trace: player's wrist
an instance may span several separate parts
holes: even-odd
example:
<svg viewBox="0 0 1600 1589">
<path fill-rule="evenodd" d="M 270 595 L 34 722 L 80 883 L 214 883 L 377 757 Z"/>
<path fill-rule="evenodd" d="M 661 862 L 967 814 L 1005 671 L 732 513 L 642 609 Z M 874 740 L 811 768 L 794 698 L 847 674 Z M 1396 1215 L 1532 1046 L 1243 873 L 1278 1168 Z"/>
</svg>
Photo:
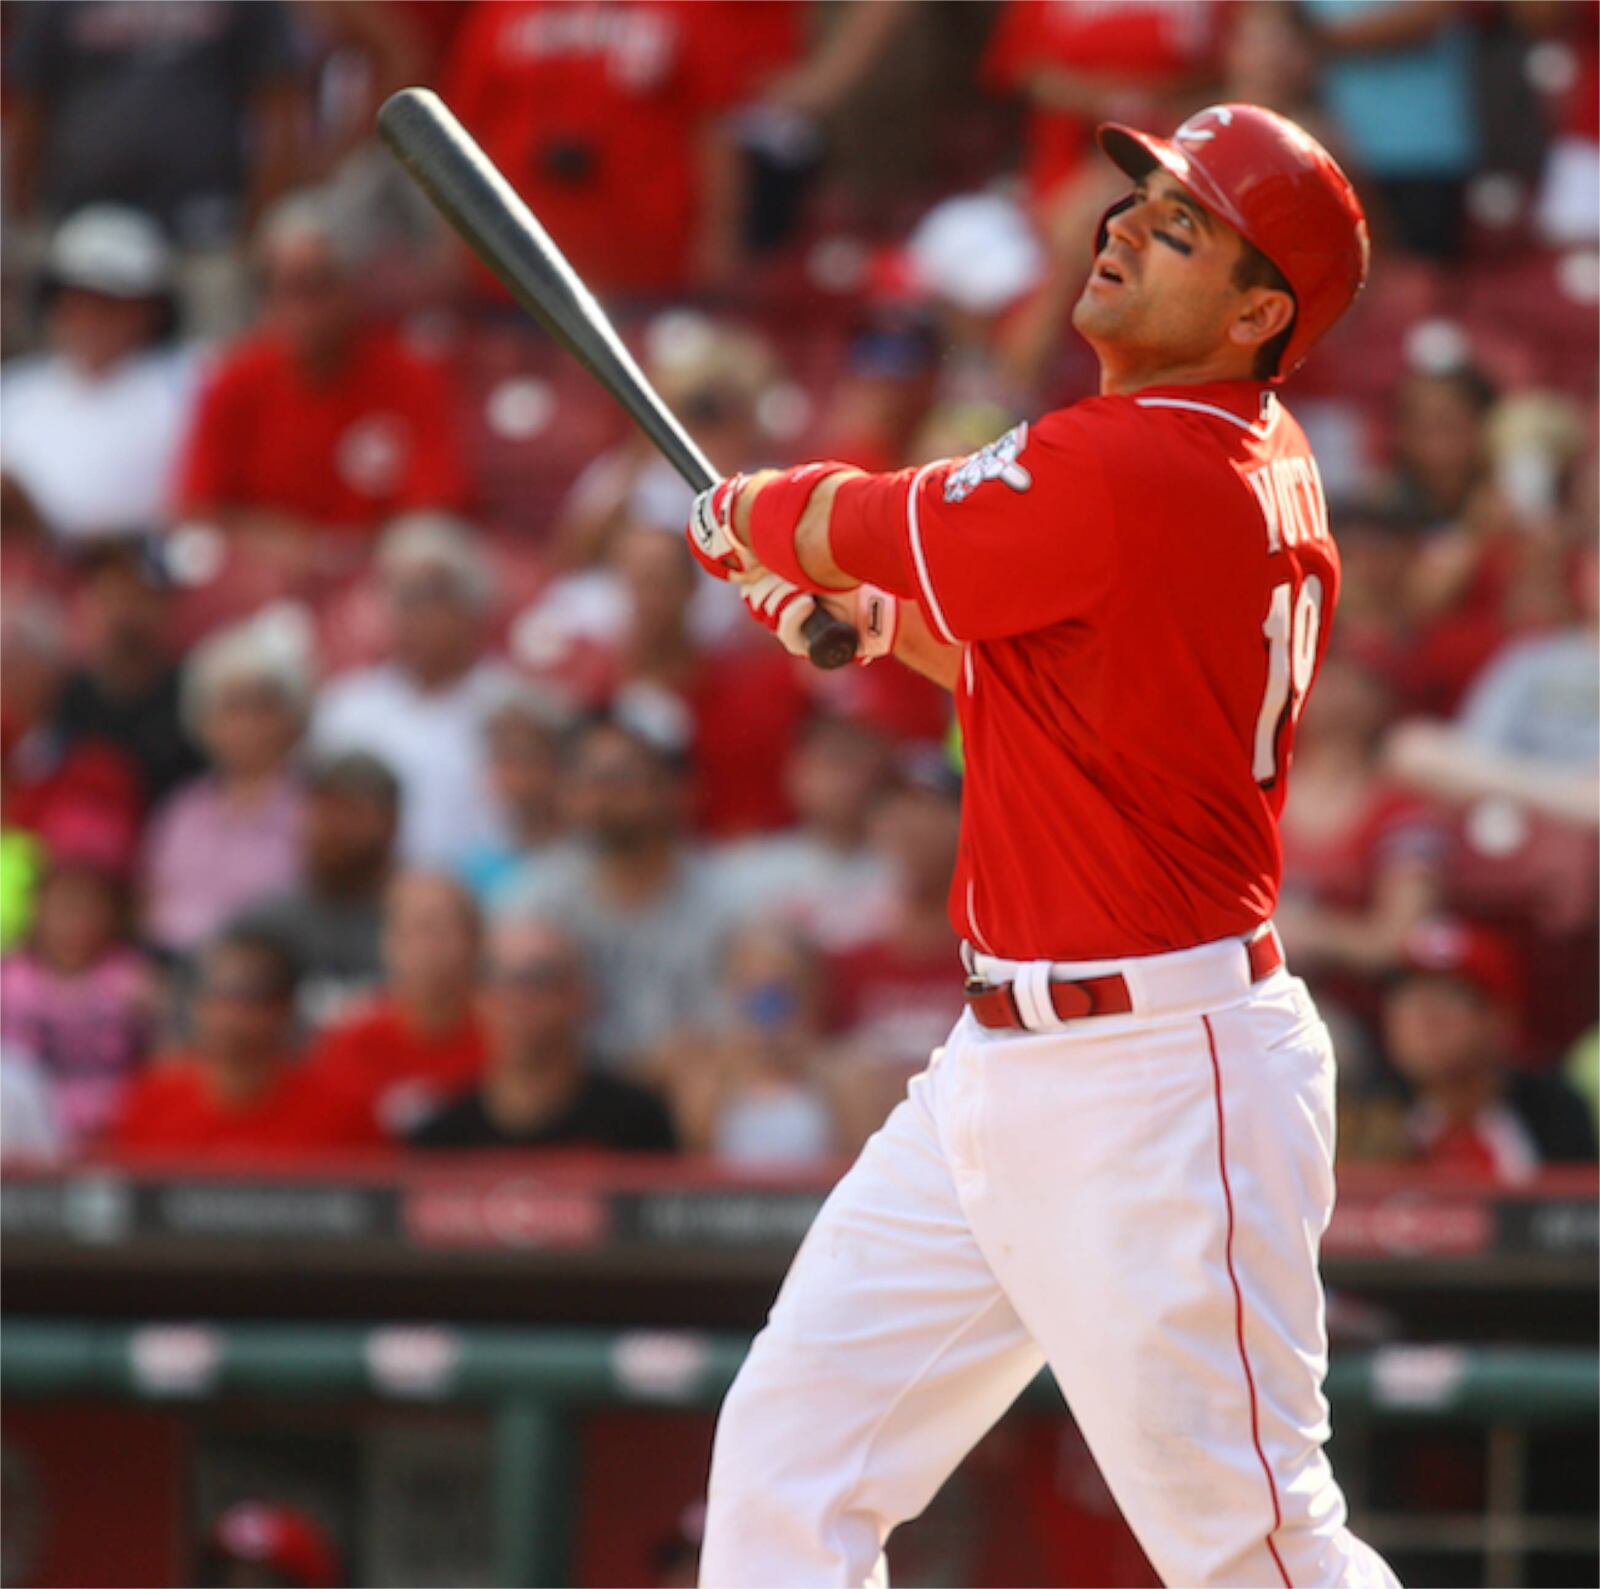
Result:
<svg viewBox="0 0 1600 1589">
<path fill-rule="evenodd" d="M 751 516 L 755 501 L 765 485 L 782 477 L 782 470 L 765 469 L 753 472 L 743 477 L 741 488 L 733 504 L 729 522 L 733 535 L 746 549 L 752 549 L 751 532 Z"/>
<path fill-rule="evenodd" d="M 814 495 L 831 478 L 853 472 L 848 465 L 830 459 L 781 472 L 764 481 L 760 491 L 751 495 L 748 510 L 749 546 L 756 561 L 812 595 L 838 593 L 854 588 L 854 580 L 836 585 L 823 584 L 802 564 L 796 537 Z"/>
</svg>

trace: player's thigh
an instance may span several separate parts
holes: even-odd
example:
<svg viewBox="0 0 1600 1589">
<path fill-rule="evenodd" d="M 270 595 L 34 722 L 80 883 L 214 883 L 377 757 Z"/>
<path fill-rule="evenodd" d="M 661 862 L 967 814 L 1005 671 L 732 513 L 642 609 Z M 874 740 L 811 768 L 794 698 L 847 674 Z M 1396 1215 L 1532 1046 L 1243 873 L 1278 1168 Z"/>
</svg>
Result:
<svg viewBox="0 0 1600 1589">
<path fill-rule="evenodd" d="M 714 1460 L 713 1498 L 730 1487 L 811 1486 L 817 1505 L 854 1507 L 892 1523 L 921 1511 L 945 1477 L 1042 1365 L 1042 1354 L 1026 1333 L 972 1237 L 941 1150 L 934 1077 L 915 1078 L 912 1089 L 830 1195 L 804 1243 L 722 1411 Z"/>
<path fill-rule="evenodd" d="M 1157 1569 L 1175 1584 L 1282 1582 L 1272 1551 L 1285 1552 L 1285 1529 L 1315 1556 L 1343 1522 L 1343 1505 L 1321 1450 L 1327 1419 L 1320 1386 L 1326 1347 L 1315 1249 L 1331 1203 L 1331 1062 L 1323 1030 L 1280 988 L 1257 1009 L 1129 1028 L 1104 1041 L 1091 1033 L 995 1063 L 984 1115 L 987 1175 L 974 1223 L 1020 1314 L 1042 1345 L 1110 1486 Z M 1018 1149 L 1032 1119 L 1045 1121 L 1046 1144 Z M 1018 1100 L 1023 1069 L 1033 1085 L 1026 1108 Z"/>
</svg>

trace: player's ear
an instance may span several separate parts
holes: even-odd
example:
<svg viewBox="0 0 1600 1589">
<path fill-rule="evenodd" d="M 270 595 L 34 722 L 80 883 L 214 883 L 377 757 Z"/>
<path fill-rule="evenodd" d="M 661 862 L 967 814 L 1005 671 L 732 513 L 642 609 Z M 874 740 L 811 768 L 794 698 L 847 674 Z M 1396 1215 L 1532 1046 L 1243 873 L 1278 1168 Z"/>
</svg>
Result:
<svg viewBox="0 0 1600 1589">
<path fill-rule="evenodd" d="M 1295 316 L 1295 300 L 1291 294 L 1271 288 L 1253 287 L 1244 292 L 1229 329 L 1229 338 L 1235 345 L 1251 348 L 1261 347 L 1288 329 Z"/>
</svg>

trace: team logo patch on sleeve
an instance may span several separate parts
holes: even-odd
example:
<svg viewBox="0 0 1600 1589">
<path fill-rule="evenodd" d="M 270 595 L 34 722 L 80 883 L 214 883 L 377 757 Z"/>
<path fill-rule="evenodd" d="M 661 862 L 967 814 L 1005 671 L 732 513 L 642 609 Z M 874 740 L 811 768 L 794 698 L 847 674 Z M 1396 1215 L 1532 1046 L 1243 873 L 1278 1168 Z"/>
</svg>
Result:
<svg viewBox="0 0 1600 1589">
<path fill-rule="evenodd" d="M 1001 480 L 1018 493 L 1029 491 L 1032 484 L 1032 474 L 1018 461 L 1027 444 L 1028 426 L 1025 421 L 974 453 L 946 478 L 943 495 L 946 503 L 962 503 L 979 485 L 992 480 Z"/>
</svg>

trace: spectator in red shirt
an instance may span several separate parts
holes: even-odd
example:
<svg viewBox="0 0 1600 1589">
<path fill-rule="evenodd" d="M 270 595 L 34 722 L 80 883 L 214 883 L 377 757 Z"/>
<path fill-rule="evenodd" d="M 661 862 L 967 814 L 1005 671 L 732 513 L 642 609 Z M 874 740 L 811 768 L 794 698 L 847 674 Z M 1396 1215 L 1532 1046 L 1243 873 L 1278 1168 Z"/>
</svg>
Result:
<svg viewBox="0 0 1600 1589">
<path fill-rule="evenodd" d="M 385 519 L 411 508 L 462 508 L 468 496 L 448 384 L 438 367 L 406 348 L 393 332 L 365 322 L 361 311 L 358 254 L 325 194 L 305 191 L 280 202 L 263 222 L 260 247 L 266 306 L 262 329 L 229 349 L 204 387 L 180 472 L 180 512 L 218 523 L 294 576 L 345 571 L 367 550 L 367 539 Z"/>
<path fill-rule="evenodd" d="M 1515 1070 L 1509 1063 L 1520 984 L 1511 947 L 1488 929 L 1443 919 L 1425 923 L 1407 943 L 1406 971 L 1385 1000 L 1384 1025 L 1388 1054 L 1413 1097 L 1406 1123 L 1413 1158 L 1429 1166 L 1513 1183 L 1528 1179 L 1544 1164 L 1595 1159 L 1594 1129 L 1583 1102 L 1560 1077 Z"/>
<path fill-rule="evenodd" d="M 650 695 L 679 702 L 689 729 L 694 825 L 706 838 L 725 839 L 782 827 L 792 816 L 783 786 L 783 768 L 809 706 L 804 679 L 785 657 L 774 667 L 766 649 L 752 650 L 744 629 L 732 641 L 713 648 L 698 647 L 689 628 L 690 609 L 699 581 L 680 537 L 651 529 L 632 529 L 623 536 L 612 558 L 628 594 L 633 618 L 622 652 L 617 698 L 633 702 Z"/>
<path fill-rule="evenodd" d="M 983 65 L 984 78 L 993 92 L 1018 94 L 1027 106 L 1028 179 L 1035 199 L 1060 215 L 1069 209 L 1080 218 L 1086 268 L 1093 218 L 1118 195 L 1118 181 L 1091 159 L 1093 127 L 1103 119 L 1126 121 L 1167 134 L 1202 100 L 1198 97 L 1216 68 L 1220 45 L 1219 8 L 1208 0 L 1120 0 L 1116 5 L 1085 5 L 1076 0 L 1012 0 L 1002 11 Z"/>
<path fill-rule="evenodd" d="M 475 7 L 456 36 L 445 76 L 445 97 L 547 227 L 587 283 L 600 290 L 671 294 L 694 282 L 727 278 L 736 262 L 740 199 L 736 150 L 724 116 L 763 76 L 788 63 L 799 45 L 795 6 L 639 1 L 623 6 L 584 0 L 504 0 Z"/>
<path fill-rule="evenodd" d="M 1378 675 L 1354 657 L 1331 653 L 1319 669 L 1318 688 L 1297 732 L 1293 778 L 1280 823 L 1284 857 L 1284 888 L 1275 920 L 1294 963 L 1317 977 L 1318 994 L 1369 1021 L 1376 1016 L 1379 990 L 1376 979 L 1399 965 L 1405 943 L 1418 925 L 1440 907 L 1442 870 L 1448 843 L 1444 821 L 1425 799 L 1403 788 L 1384 773 L 1378 741 L 1389 720 L 1390 697 Z"/>
<path fill-rule="evenodd" d="M 292 1158 L 340 1147 L 368 1145 L 377 1140 L 368 1116 L 297 1061 L 294 1051 L 294 1008 L 298 968 L 290 952 L 271 934 L 238 926 L 223 933 L 205 951 L 193 1013 L 193 1050 L 157 1060 L 130 1093 L 107 1141 L 116 1152 L 154 1153 L 211 1163 L 240 1154 Z"/>
<path fill-rule="evenodd" d="M 464 886 L 448 876 L 418 871 L 397 876 L 387 891 L 383 934 L 384 988 L 372 1001 L 324 1033 L 307 1061 L 329 1086 L 353 1098 L 383 1134 L 397 1138 L 433 1112 L 446 1098 L 475 1083 L 483 1064 L 486 1039 L 474 1002 L 481 922 L 472 896 Z"/>
</svg>

